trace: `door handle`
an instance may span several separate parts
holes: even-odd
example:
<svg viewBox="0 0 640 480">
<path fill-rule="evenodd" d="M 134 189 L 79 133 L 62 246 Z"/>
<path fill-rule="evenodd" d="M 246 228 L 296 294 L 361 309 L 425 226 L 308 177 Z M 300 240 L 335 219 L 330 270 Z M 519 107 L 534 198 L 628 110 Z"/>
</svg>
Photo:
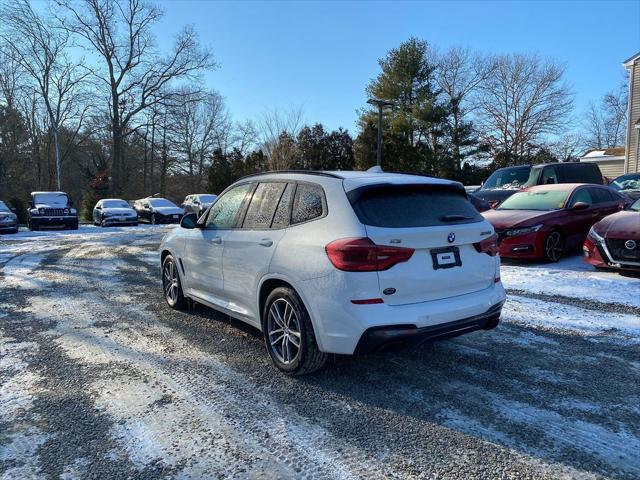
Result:
<svg viewBox="0 0 640 480">
<path fill-rule="evenodd" d="M 259 245 L 266 247 L 269 247 L 273 245 L 273 241 L 270 239 L 265 239 L 267 238 L 263 239 L 259 242 Z"/>
<path fill-rule="evenodd" d="M 219 245 L 222 244 L 222 238 L 218 236 L 214 237 L 210 240 L 211 243 Z"/>
</svg>

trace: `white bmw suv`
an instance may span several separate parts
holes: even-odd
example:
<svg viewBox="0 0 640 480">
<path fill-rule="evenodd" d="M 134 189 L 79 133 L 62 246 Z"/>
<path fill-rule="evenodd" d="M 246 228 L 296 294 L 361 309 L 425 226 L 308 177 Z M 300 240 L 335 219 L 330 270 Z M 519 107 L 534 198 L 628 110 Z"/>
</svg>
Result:
<svg viewBox="0 0 640 480">
<path fill-rule="evenodd" d="M 415 344 L 497 326 L 506 294 L 500 280 L 500 266 L 494 229 L 473 207 L 460 183 L 422 176 L 373 172 L 339 172 L 274 172 L 245 177 L 226 189 L 199 220 L 194 214 L 184 216 L 180 227 L 168 233 L 161 244 L 162 280 L 166 300 L 172 308 L 183 308 L 189 299 L 221 311 L 262 330 L 269 355 L 280 370 L 290 374 L 304 374 L 322 368 L 329 354 L 352 354 L 379 351 L 399 344 Z"/>
</svg>

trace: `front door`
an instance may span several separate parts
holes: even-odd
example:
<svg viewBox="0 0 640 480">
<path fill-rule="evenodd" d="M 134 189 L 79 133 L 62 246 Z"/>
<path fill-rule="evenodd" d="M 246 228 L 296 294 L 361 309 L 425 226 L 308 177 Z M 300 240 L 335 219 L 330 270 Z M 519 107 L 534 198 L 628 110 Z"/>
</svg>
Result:
<svg viewBox="0 0 640 480">
<path fill-rule="evenodd" d="M 186 241 L 184 263 L 187 291 L 189 295 L 204 300 L 209 303 L 227 308 L 226 301 L 223 295 L 224 280 L 223 269 L 223 253 L 228 236 L 236 226 L 239 214 L 242 210 L 243 203 L 247 194 L 252 188 L 252 183 L 246 183 L 233 188 L 220 197 L 211 209 L 202 227 L 192 230 Z"/>
</svg>

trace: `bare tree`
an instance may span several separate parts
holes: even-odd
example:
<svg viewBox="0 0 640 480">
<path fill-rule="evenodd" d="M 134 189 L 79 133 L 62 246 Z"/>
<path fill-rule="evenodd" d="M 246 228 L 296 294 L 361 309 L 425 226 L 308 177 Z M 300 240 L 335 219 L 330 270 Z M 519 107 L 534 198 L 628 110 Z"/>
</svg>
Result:
<svg viewBox="0 0 640 480">
<path fill-rule="evenodd" d="M 564 79 L 565 67 L 552 60 L 542 60 L 536 55 L 511 54 L 498 57 L 490 77 L 483 83 L 479 104 L 480 121 L 485 141 L 491 146 L 494 156 L 500 153 L 512 161 L 527 161 L 528 145 L 539 143 L 543 136 L 550 134 L 558 135 L 566 129 L 573 106 L 573 96 L 569 86 Z"/>
<path fill-rule="evenodd" d="M 303 115 L 301 107 L 285 112 L 274 109 L 264 114 L 259 122 L 260 142 L 264 152 L 268 159 L 268 165 L 271 170 L 282 170 L 290 168 L 294 164 L 296 157 L 295 142 L 294 140 L 303 124 Z"/>
<path fill-rule="evenodd" d="M 161 55 L 157 50 L 152 28 L 162 18 L 162 12 L 155 6 L 140 0 L 54 0 L 65 14 L 61 20 L 66 29 L 83 38 L 86 47 L 99 55 L 103 66 L 94 72 L 108 90 L 113 148 L 112 189 L 116 194 L 122 192 L 124 180 L 123 175 L 125 169 L 124 138 L 134 130 L 133 121 L 139 113 L 156 105 L 171 106 L 182 102 L 170 87 L 174 80 L 195 80 L 203 70 L 215 66 L 210 52 L 200 47 L 196 33 L 189 27 L 184 28 L 178 36 L 171 54 Z"/>
<path fill-rule="evenodd" d="M 451 112 L 446 118 L 451 136 L 453 154 L 458 163 L 457 168 L 461 167 L 460 163 L 463 157 L 464 140 L 462 136 L 465 129 L 466 119 L 479 107 L 478 96 L 482 86 L 492 74 L 495 67 L 495 58 L 469 49 L 470 48 L 454 47 L 441 54 L 436 54 L 433 62 L 438 66 L 436 72 L 436 81 L 441 91 L 449 103 Z"/>
<path fill-rule="evenodd" d="M 591 102 L 588 109 L 585 124 L 586 135 L 589 146 L 593 148 L 613 148 L 625 145 L 626 132 L 627 110 L 627 99 L 628 95 L 627 91 L 626 84 L 622 83 L 617 90 L 614 90 L 604 95 L 598 104 Z"/>
<path fill-rule="evenodd" d="M 551 152 L 558 160 L 563 162 L 576 161 L 585 149 L 585 139 L 583 135 L 575 132 L 560 135 L 556 140 L 549 144 L 549 148 Z"/>
<path fill-rule="evenodd" d="M 179 157 L 179 173 L 188 175 L 191 181 L 191 187 L 194 191 L 202 188 L 205 178 L 205 170 L 215 148 L 220 148 L 221 142 L 226 142 L 230 126 L 230 120 L 221 95 L 214 91 L 202 92 L 193 87 L 186 87 L 180 90 L 181 97 L 185 100 L 182 104 L 171 110 L 171 121 L 176 153 Z"/>
<path fill-rule="evenodd" d="M 40 96 L 46 111 L 48 121 L 53 135 L 56 171 L 56 187 L 61 189 L 61 164 L 62 158 L 59 137 L 60 127 L 74 121 L 73 138 L 77 136 L 88 108 L 87 104 L 82 101 L 80 91 L 88 72 L 81 70 L 78 64 L 71 61 L 66 51 L 70 44 L 68 33 L 58 29 L 42 16 L 34 11 L 27 0 L 16 0 L 3 6 L 0 10 L 4 23 L 1 35 L 7 48 L 6 53 L 30 79 L 30 83 L 22 88 L 32 88 Z"/>
</svg>

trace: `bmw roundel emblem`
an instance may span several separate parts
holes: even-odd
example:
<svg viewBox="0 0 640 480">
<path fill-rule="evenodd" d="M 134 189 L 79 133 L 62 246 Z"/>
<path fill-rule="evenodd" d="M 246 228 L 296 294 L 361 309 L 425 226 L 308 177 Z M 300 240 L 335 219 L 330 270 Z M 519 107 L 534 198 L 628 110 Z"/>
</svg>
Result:
<svg viewBox="0 0 640 480">
<path fill-rule="evenodd" d="M 625 245 L 626 249 L 630 250 L 634 250 L 636 248 L 637 244 L 635 240 L 627 240 L 624 245 Z"/>
<path fill-rule="evenodd" d="M 454 242 L 456 237 L 455 233 L 451 232 L 450 234 L 449 232 L 447 239 L 449 243 L 453 243 Z"/>
</svg>

